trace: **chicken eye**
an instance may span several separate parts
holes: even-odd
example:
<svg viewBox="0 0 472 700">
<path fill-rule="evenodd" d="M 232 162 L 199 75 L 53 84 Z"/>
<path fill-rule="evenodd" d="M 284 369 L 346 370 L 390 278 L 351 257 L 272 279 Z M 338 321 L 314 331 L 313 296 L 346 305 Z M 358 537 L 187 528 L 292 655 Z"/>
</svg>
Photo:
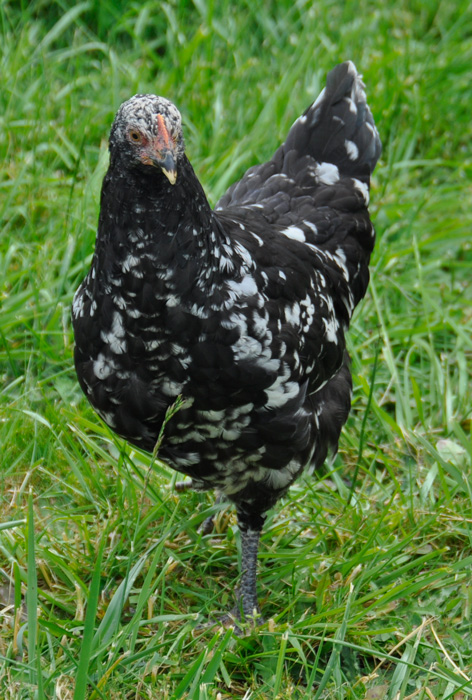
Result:
<svg viewBox="0 0 472 700">
<path fill-rule="evenodd" d="M 129 132 L 129 136 L 132 141 L 136 143 L 137 143 L 141 142 L 142 138 L 141 133 L 136 130 L 130 130 Z"/>
</svg>

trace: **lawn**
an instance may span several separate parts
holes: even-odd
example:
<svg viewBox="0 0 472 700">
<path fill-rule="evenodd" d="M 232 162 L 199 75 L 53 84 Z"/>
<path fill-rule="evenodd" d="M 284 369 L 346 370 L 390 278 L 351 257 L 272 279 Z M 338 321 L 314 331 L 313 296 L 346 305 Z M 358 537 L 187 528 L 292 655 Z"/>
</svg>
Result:
<svg viewBox="0 0 472 700">
<path fill-rule="evenodd" d="M 210 699 L 461 700 L 472 697 L 472 288 L 472 118 L 472 8 L 466 0 L 400 0 L 392 5 L 373 0 L 264 0 L 88 1 L 0 0 L 0 287 L 0 697 L 6 700 Z M 89 266 L 94 245 L 101 181 L 107 166 L 107 134 L 118 105 L 136 92 L 156 92 L 176 102 L 183 115 L 188 155 L 212 202 L 252 164 L 270 157 L 296 118 L 317 95 L 330 67 L 350 57 L 361 70 L 384 150 L 373 179 L 371 213 L 378 232 L 369 291 L 353 319 L 349 340 L 354 379 L 353 407 L 335 462 L 314 478 L 301 479 L 269 516 L 261 541 L 259 591 L 266 624 L 244 636 L 201 624 L 230 606 L 237 572 L 239 537 L 233 511 L 222 510 L 213 536 L 199 535 L 198 526 L 214 509 L 211 494 L 176 494 L 174 473 L 162 463 L 130 449 L 101 423 L 80 392 L 73 369 L 70 303 Z"/>
</svg>

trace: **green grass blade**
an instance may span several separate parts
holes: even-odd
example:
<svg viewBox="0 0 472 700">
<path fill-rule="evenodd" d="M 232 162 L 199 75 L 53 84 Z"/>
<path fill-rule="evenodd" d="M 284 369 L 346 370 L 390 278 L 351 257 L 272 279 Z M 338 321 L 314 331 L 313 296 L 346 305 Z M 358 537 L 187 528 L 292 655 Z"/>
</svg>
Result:
<svg viewBox="0 0 472 700">
<path fill-rule="evenodd" d="M 135 581 L 148 559 L 148 553 L 145 553 L 131 569 L 129 573 L 118 587 L 109 603 L 105 614 L 94 635 L 92 647 L 94 651 L 100 648 L 106 648 L 119 626 L 123 607 L 129 595 Z"/>
<path fill-rule="evenodd" d="M 351 586 L 346 603 L 343 619 L 339 628 L 336 632 L 332 651 L 324 673 L 321 679 L 316 693 L 313 698 L 313 700 L 318 700 L 323 697 L 323 693 L 333 675 L 337 673 L 338 669 L 341 646 L 345 639 L 349 618 L 352 599 L 353 598 L 354 588 Z"/>
<path fill-rule="evenodd" d="M 202 672 L 208 654 L 208 650 L 203 650 L 191 665 L 171 696 L 171 700 L 180 700 L 188 690 L 188 697 L 194 697 L 193 693 L 199 685 Z"/>
<path fill-rule="evenodd" d="M 89 676 L 91 659 L 94 641 L 96 616 L 100 591 L 102 559 L 106 541 L 104 536 L 99 544 L 87 601 L 87 606 L 85 618 L 81 645 L 75 681 L 75 686 L 73 700 L 85 700 L 87 696 L 87 689 L 90 682 Z"/>
<path fill-rule="evenodd" d="M 36 681 L 37 653 L 37 628 L 38 620 L 37 616 L 38 596 L 37 575 L 36 566 L 35 543 L 34 513 L 33 504 L 33 493 L 30 488 L 28 499 L 27 538 L 27 590 L 26 597 L 27 613 L 28 635 L 28 659 L 30 670 L 30 683 L 33 688 Z"/>
</svg>

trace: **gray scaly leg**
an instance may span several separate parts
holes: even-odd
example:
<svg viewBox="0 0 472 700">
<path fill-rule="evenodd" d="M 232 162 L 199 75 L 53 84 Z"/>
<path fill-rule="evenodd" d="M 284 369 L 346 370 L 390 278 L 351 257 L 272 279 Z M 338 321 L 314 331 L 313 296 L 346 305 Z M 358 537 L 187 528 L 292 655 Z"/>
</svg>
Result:
<svg viewBox="0 0 472 700">
<path fill-rule="evenodd" d="M 242 631 L 236 622 L 256 622 L 261 625 L 264 621 L 260 614 L 260 609 L 258 604 L 256 583 L 257 577 L 257 559 L 259 539 L 261 531 L 248 529 L 246 530 L 241 529 L 241 538 L 242 560 L 241 564 L 242 572 L 239 586 L 236 592 L 236 602 L 231 611 L 218 619 L 219 623 L 225 627 L 233 626 L 237 635 L 241 635 Z"/>
<path fill-rule="evenodd" d="M 257 559 L 259 542 L 261 531 L 248 529 L 246 530 L 241 529 L 242 569 L 242 574 L 239 587 L 237 593 L 237 602 L 232 612 L 240 619 L 242 613 L 243 619 L 254 618 L 260 616 L 260 609 L 258 604 L 256 583 L 257 579 Z"/>
</svg>

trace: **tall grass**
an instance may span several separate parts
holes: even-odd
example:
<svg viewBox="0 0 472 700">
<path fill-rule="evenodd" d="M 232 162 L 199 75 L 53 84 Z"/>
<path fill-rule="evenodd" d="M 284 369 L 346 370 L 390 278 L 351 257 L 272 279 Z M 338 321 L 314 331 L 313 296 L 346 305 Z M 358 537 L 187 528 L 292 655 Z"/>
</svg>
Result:
<svg viewBox="0 0 472 700">
<path fill-rule="evenodd" d="M 471 610 L 472 519 L 471 488 L 472 254 L 470 240 L 472 217 L 471 158 L 472 10 L 465 0 L 399 1 L 392 8 L 373 0 L 356 2 L 267 0 L 263 3 L 202 0 L 51 2 L 0 2 L 0 150 L 1 288 L 0 337 L 0 506 L 0 696 L 7 699 L 212 698 L 459 699 L 472 697 Z M 219 513 L 215 536 L 202 538 L 197 527 L 214 509 L 211 498 L 193 494 L 178 497 L 172 487 L 175 476 L 163 464 L 129 449 L 101 424 L 79 392 L 73 369 L 69 307 L 74 291 L 90 264 L 96 227 L 100 183 L 107 164 L 106 136 L 119 102 L 137 92 L 156 92 L 172 99 L 183 113 L 188 153 L 212 202 L 249 166 L 270 156 L 295 118 L 316 95 L 329 68 L 348 57 L 361 68 L 385 149 L 374 178 L 371 209 L 378 233 L 369 292 L 354 318 L 349 341 L 355 381 L 353 408 L 335 464 L 314 479 L 301 480 L 268 519 L 261 543 L 260 596 L 267 624 L 245 638 L 199 624 L 231 604 L 239 542 L 234 516 L 228 509 Z"/>
</svg>

